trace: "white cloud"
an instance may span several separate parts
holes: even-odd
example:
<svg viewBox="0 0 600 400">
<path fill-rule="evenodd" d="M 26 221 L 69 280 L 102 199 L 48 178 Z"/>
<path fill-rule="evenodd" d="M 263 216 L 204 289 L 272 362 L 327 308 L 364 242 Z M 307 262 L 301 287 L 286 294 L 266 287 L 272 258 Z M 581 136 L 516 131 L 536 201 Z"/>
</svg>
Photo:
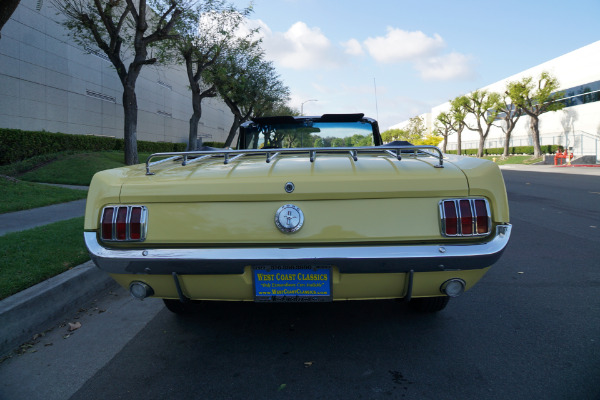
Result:
<svg viewBox="0 0 600 400">
<path fill-rule="evenodd" d="M 273 33 L 269 30 L 263 30 L 263 44 L 269 58 L 273 59 L 277 63 L 283 67 L 300 70 L 305 69 L 313 69 L 334 68 L 339 66 L 343 57 L 339 48 L 332 46 L 331 42 L 321 31 L 318 27 L 310 28 L 303 22 L 296 22 L 284 33 L 277 32 Z"/>
<path fill-rule="evenodd" d="M 388 64 L 408 62 L 418 71 L 423 80 L 445 80 L 473 78 L 474 74 L 471 57 L 457 52 L 442 54 L 446 44 L 442 37 L 437 34 L 429 36 L 420 31 L 410 32 L 388 26 L 386 35 L 373 38 L 367 38 L 363 43 L 370 55 L 379 63 Z"/>
<path fill-rule="evenodd" d="M 377 61 L 383 63 L 394 63 L 406 61 L 412 61 L 435 54 L 445 47 L 445 42 L 437 33 L 432 37 L 427 36 L 423 32 L 419 31 L 410 32 L 399 29 L 388 27 L 386 37 L 367 38 L 364 42 L 365 47 L 371 56 Z"/>
<path fill-rule="evenodd" d="M 349 40 L 340 44 L 345 48 L 345 53 L 351 55 L 356 56 L 360 56 L 364 54 L 364 52 L 362 46 L 358 40 L 354 39 Z"/>
<path fill-rule="evenodd" d="M 422 60 L 418 60 L 415 64 L 415 68 L 420 72 L 421 76 L 424 80 L 445 80 L 471 78 L 475 75 L 474 74 L 470 57 L 464 55 L 459 53 L 454 52 L 449 54 L 427 58 Z"/>
</svg>

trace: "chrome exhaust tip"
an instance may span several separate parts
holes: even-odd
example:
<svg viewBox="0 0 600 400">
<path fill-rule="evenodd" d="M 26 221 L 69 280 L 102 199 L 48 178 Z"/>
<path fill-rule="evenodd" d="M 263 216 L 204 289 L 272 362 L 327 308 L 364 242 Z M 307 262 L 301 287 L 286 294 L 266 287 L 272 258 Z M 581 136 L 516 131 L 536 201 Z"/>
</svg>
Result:
<svg viewBox="0 0 600 400">
<path fill-rule="evenodd" d="M 440 291 L 445 294 L 449 297 L 457 297 L 462 294 L 465 290 L 466 284 L 464 280 L 459 278 L 453 278 L 444 282 L 440 287 Z"/>
<path fill-rule="evenodd" d="M 150 286 L 143 282 L 137 281 L 133 281 L 129 286 L 129 290 L 132 297 L 142 300 L 147 297 L 154 295 L 154 290 Z"/>
</svg>

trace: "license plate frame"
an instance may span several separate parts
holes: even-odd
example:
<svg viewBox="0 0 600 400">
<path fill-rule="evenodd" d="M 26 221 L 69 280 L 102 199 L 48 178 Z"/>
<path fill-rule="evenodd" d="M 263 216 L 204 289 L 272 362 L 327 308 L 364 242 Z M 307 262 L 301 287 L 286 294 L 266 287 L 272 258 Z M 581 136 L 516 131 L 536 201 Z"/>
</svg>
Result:
<svg viewBox="0 0 600 400">
<path fill-rule="evenodd" d="M 252 273 L 254 302 L 267 302 L 272 303 L 277 302 L 329 302 L 333 301 L 332 286 L 332 270 L 331 266 L 252 266 Z"/>
</svg>

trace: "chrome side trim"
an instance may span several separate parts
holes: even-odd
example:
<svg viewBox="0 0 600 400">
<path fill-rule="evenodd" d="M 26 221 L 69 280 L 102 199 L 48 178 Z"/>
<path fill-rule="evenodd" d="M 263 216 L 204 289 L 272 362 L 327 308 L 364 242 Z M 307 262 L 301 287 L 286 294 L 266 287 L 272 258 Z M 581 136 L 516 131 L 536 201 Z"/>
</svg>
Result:
<svg viewBox="0 0 600 400">
<path fill-rule="evenodd" d="M 310 265 L 336 265 L 342 273 L 357 273 L 416 272 L 479 269 L 490 266 L 498 260 L 508 243 L 511 232 L 511 224 L 496 226 L 496 233 L 489 241 L 480 243 L 462 243 L 455 241 L 433 245 L 347 246 L 325 247 L 272 247 L 250 248 L 159 248 L 122 249 L 103 247 L 98 241 L 96 232 L 84 232 L 84 238 L 91 257 L 98 267 L 110 273 L 120 273 L 133 274 L 139 273 L 162 274 L 241 274 L 246 266 L 287 266 Z"/>
</svg>

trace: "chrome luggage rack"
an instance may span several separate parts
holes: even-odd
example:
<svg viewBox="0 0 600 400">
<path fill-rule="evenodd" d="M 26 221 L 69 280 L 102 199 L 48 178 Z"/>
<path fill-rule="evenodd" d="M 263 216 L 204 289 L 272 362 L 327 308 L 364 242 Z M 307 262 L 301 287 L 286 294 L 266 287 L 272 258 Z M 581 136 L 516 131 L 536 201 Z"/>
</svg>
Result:
<svg viewBox="0 0 600 400">
<path fill-rule="evenodd" d="M 150 171 L 150 167 L 170 161 L 182 159 L 181 165 L 184 166 L 207 159 L 217 157 L 223 157 L 223 163 L 227 164 L 237 159 L 245 156 L 264 155 L 266 163 L 269 163 L 282 154 L 304 154 L 308 155 L 311 163 L 315 161 L 317 154 L 346 153 L 356 162 L 358 159 L 358 153 L 386 153 L 392 156 L 398 160 L 401 160 L 403 155 L 409 154 L 415 157 L 419 155 L 426 155 L 436 157 L 439 163 L 433 167 L 438 168 L 444 168 L 443 163 L 443 154 L 439 148 L 435 146 L 427 145 L 407 146 L 401 145 L 385 145 L 381 146 L 351 147 L 296 148 L 251 149 L 234 150 L 228 149 L 220 149 L 197 151 L 162 153 L 155 153 L 149 156 L 146 162 L 146 175 L 155 175 Z M 157 161 L 151 162 L 152 158 L 168 157 Z M 432 153 L 429 150 L 437 152 L 437 154 Z"/>
</svg>

